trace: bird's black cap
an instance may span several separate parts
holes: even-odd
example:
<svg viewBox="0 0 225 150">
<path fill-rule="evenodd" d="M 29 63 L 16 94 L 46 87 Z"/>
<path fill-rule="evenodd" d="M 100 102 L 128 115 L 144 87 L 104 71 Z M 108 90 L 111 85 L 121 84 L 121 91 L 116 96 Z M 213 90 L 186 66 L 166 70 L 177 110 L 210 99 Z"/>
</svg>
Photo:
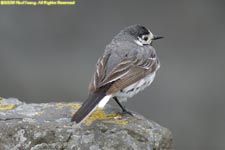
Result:
<svg viewBox="0 0 225 150">
<path fill-rule="evenodd" d="M 134 25 L 130 26 L 126 28 L 125 29 L 124 31 L 135 37 L 141 37 L 142 35 L 146 35 L 150 33 L 148 29 L 141 25 Z"/>
</svg>

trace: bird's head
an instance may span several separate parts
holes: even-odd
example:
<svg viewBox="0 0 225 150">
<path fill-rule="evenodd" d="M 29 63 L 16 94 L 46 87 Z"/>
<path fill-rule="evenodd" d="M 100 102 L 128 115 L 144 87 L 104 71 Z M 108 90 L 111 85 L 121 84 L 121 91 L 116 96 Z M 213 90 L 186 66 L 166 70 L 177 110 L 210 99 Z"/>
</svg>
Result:
<svg viewBox="0 0 225 150">
<path fill-rule="evenodd" d="M 157 36 L 152 34 L 150 30 L 141 25 L 131 25 L 133 26 L 129 26 L 122 30 L 119 34 L 121 36 L 126 36 L 126 38 L 128 37 L 137 44 L 141 46 L 147 45 L 151 45 L 153 40 L 155 40 L 163 38 L 162 36 Z"/>
</svg>

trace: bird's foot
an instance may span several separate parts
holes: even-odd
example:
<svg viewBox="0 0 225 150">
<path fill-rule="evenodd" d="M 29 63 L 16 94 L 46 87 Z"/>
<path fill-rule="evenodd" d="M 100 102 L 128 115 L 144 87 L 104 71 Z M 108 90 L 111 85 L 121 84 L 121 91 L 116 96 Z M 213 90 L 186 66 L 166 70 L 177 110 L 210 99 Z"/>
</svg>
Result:
<svg viewBox="0 0 225 150">
<path fill-rule="evenodd" d="M 125 109 L 123 111 L 122 109 L 121 115 L 126 115 L 127 114 L 131 116 L 134 116 L 131 112 Z"/>
</svg>

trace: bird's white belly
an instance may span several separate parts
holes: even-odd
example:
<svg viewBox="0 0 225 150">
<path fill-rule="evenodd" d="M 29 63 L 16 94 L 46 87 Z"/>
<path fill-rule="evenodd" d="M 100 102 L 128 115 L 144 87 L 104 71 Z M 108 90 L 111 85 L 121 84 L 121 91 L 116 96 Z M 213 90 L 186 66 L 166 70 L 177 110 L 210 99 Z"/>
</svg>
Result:
<svg viewBox="0 0 225 150">
<path fill-rule="evenodd" d="M 128 97 L 129 98 L 132 97 L 138 93 L 139 92 L 143 90 L 151 84 L 155 77 L 155 72 L 151 74 L 150 74 L 144 78 L 138 81 L 127 87 L 122 90 L 121 90 L 114 95 L 115 96 L 121 101 L 126 101 Z"/>
</svg>

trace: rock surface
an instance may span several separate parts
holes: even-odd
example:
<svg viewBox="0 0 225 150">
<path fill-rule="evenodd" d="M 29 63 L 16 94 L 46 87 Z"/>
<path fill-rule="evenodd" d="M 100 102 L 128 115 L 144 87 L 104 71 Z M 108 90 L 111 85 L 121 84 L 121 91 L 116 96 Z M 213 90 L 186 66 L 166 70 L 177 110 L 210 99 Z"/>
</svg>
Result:
<svg viewBox="0 0 225 150">
<path fill-rule="evenodd" d="M 138 114 L 133 112 L 135 116 L 124 115 L 122 116 L 118 113 L 120 110 L 109 105 L 103 110 L 98 109 L 83 123 L 79 126 L 69 121 L 73 113 L 80 107 L 80 103 L 51 103 L 31 104 L 27 104 L 14 98 L 5 99 L 1 98 L 0 101 L 0 150 L 169 150 L 173 149 L 172 144 L 173 146 L 172 136 L 171 132 L 167 129 L 152 121 L 150 121 Z"/>
</svg>

